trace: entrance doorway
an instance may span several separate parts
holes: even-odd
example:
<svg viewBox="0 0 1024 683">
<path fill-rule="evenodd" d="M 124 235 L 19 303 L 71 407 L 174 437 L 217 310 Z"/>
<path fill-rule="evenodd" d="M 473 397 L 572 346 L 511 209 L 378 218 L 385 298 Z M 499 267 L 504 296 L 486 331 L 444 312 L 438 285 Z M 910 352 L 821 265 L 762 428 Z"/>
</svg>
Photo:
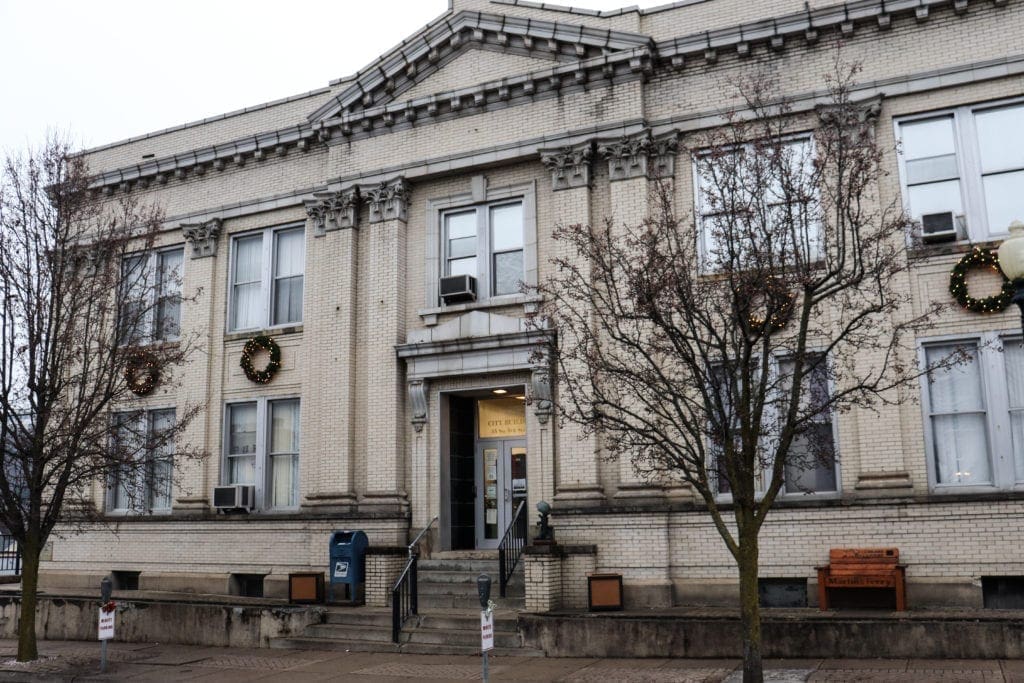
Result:
<svg viewBox="0 0 1024 683">
<path fill-rule="evenodd" d="M 497 548 L 520 502 L 526 500 L 526 440 L 480 440 L 477 444 L 477 460 L 478 464 L 476 506 L 476 548 Z"/>
<path fill-rule="evenodd" d="M 504 389 L 490 390 L 473 395 L 451 396 L 449 402 L 450 431 L 449 436 L 450 452 L 449 456 L 450 536 L 452 549 L 492 549 L 497 548 L 519 504 L 527 499 L 527 448 L 525 424 L 525 397 L 521 386 Z"/>
</svg>

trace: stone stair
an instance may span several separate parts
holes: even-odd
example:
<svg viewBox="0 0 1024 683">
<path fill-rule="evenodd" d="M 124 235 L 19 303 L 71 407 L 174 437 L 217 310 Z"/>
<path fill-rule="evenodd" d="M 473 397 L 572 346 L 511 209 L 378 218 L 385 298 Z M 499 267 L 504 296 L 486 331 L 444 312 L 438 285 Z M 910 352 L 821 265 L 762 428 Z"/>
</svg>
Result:
<svg viewBox="0 0 1024 683">
<path fill-rule="evenodd" d="M 420 560 L 417 566 L 419 582 L 418 603 L 421 611 L 435 609 L 464 609 L 478 612 L 480 608 L 476 582 L 479 574 L 488 573 L 492 580 L 492 600 L 498 610 L 522 610 L 525 606 L 525 594 L 522 563 L 518 566 L 508 586 L 506 598 L 499 598 L 499 570 L 496 551 L 450 551 L 434 554 L 430 559 Z"/>
<path fill-rule="evenodd" d="M 495 551 L 460 551 L 447 553 L 435 553 L 433 558 L 418 561 L 418 615 L 411 616 L 402 629 L 401 643 L 393 643 L 391 637 L 391 610 L 387 608 L 361 608 L 328 607 L 322 623 L 308 626 L 300 635 L 273 639 L 270 647 L 302 649 L 433 654 L 476 654 L 480 652 L 480 609 L 475 579 L 482 571 L 490 574 L 493 580 L 492 598 L 495 603 L 495 655 L 540 656 L 542 651 L 524 648 L 518 625 L 518 613 L 524 606 L 523 569 L 518 567 L 504 599 L 498 597 L 499 587 L 498 565 Z"/>
</svg>

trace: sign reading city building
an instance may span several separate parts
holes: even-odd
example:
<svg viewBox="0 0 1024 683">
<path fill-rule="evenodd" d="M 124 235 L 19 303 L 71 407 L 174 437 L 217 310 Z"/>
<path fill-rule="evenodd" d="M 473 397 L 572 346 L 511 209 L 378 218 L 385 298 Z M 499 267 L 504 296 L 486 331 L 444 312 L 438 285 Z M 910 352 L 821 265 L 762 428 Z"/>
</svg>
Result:
<svg viewBox="0 0 1024 683">
<path fill-rule="evenodd" d="M 503 398 L 482 400 L 478 401 L 479 411 L 479 439 L 521 437 L 526 435 L 525 406 L 522 400 L 514 398 Z"/>
</svg>

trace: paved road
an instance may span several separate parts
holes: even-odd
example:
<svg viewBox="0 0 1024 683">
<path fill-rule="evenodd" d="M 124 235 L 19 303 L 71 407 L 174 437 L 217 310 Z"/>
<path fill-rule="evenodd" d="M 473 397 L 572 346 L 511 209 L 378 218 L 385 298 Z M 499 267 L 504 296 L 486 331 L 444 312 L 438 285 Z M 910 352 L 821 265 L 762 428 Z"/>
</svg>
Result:
<svg viewBox="0 0 1024 683">
<path fill-rule="evenodd" d="M 0 640 L 0 681 L 202 681 L 228 683 L 255 681 L 292 683 L 339 680 L 355 683 L 481 680 L 480 657 L 415 655 L 195 647 L 174 645 L 111 643 L 108 673 L 99 674 L 99 646 L 97 642 L 49 641 L 41 643 L 42 660 L 24 666 L 13 661 L 15 642 Z M 739 681 L 736 660 L 624 659 L 566 659 L 494 657 L 491 663 L 491 681 L 590 683 L 673 683 Z M 769 662 L 767 681 L 1020 681 L 1024 683 L 1024 661 L 966 660 L 790 660 Z"/>
</svg>

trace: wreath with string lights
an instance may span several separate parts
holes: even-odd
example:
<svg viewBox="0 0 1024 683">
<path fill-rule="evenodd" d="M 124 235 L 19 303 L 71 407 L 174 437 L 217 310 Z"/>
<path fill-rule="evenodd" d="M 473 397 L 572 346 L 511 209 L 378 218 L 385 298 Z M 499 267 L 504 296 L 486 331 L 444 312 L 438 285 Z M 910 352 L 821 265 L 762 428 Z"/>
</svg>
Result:
<svg viewBox="0 0 1024 683">
<path fill-rule="evenodd" d="M 792 316 L 795 305 L 795 297 L 780 280 L 772 279 L 765 284 L 763 289 L 766 312 L 766 316 L 759 316 L 752 313 L 748 315 L 748 324 L 753 332 L 759 334 L 765 334 L 771 331 L 778 331 L 785 327 Z"/>
<path fill-rule="evenodd" d="M 151 393 L 159 380 L 159 371 L 158 360 L 153 354 L 140 350 L 136 350 L 129 353 L 124 370 L 124 377 L 130 391 L 139 396 L 144 396 Z"/>
<path fill-rule="evenodd" d="M 248 340 L 243 348 L 240 361 L 240 365 L 249 380 L 259 384 L 268 384 L 281 366 L 281 350 L 277 343 L 270 337 L 263 335 L 259 335 Z M 253 365 L 252 360 L 253 356 L 261 351 L 266 351 L 270 357 L 266 366 L 261 370 L 257 370 Z"/>
<path fill-rule="evenodd" d="M 987 314 L 1000 312 L 1004 310 L 1011 304 L 1014 288 L 1011 282 L 1005 277 L 1000 268 L 997 254 L 991 250 L 975 246 L 968 254 L 964 255 L 951 272 L 949 291 L 961 307 L 972 312 Z M 967 275 L 971 270 L 988 268 L 996 273 L 1002 278 L 1003 282 L 1001 289 L 998 294 L 982 298 L 977 298 L 970 296 L 967 284 Z"/>
</svg>

